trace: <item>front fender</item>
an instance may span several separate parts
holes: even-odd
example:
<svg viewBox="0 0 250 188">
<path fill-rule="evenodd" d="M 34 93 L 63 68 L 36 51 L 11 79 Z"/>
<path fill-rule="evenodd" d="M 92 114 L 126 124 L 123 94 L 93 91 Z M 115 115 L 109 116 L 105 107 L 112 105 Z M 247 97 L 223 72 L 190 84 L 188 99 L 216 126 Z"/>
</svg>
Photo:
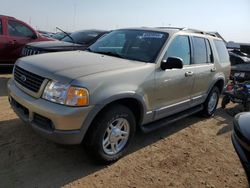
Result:
<svg viewBox="0 0 250 188">
<path fill-rule="evenodd" d="M 141 96 L 133 91 L 128 91 L 126 92 L 120 93 L 106 98 L 102 100 L 102 102 L 97 104 L 93 109 L 88 115 L 84 122 L 80 131 L 81 131 L 82 141 L 93 121 L 98 114 L 98 113 L 102 111 L 105 107 L 113 102 L 123 99 L 134 99 L 138 101 L 141 106 L 142 114 L 140 114 L 144 117 L 142 117 L 142 121 L 143 123 L 146 115 L 146 109 L 145 99 Z"/>
</svg>

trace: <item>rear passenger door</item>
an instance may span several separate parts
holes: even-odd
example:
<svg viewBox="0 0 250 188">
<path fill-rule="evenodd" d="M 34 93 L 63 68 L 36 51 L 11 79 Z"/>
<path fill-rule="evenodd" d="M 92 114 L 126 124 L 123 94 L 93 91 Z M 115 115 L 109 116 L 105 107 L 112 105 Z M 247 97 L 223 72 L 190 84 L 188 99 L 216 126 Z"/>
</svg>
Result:
<svg viewBox="0 0 250 188">
<path fill-rule="evenodd" d="M 201 103 L 206 99 L 206 95 L 208 91 L 210 86 L 211 86 L 216 69 L 214 65 L 214 57 L 211 49 L 211 45 L 208 39 L 202 37 L 192 36 L 193 56 L 193 63 L 192 65 L 195 70 L 195 77 L 194 86 L 192 91 L 191 102 L 192 106 L 194 106 Z"/>
</svg>

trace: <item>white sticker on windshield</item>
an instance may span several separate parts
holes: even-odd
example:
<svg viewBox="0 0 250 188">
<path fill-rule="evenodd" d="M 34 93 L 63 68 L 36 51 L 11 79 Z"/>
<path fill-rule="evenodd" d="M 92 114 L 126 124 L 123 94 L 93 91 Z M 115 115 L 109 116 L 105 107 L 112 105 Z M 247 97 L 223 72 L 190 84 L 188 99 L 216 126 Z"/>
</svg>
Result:
<svg viewBox="0 0 250 188">
<path fill-rule="evenodd" d="M 162 38 L 163 36 L 163 34 L 159 33 L 143 33 L 142 38 Z"/>
</svg>

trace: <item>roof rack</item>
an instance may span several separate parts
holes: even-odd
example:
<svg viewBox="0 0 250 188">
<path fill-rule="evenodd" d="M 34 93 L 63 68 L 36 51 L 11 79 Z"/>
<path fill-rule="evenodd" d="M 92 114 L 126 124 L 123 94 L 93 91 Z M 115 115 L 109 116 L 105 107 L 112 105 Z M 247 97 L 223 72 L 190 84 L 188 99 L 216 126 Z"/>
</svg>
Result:
<svg viewBox="0 0 250 188">
<path fill-rule="evenodd" d="M 185 28 L 177 27 L 157 27 L 155 28 L 162 29 L 172 29 L 181 30 Z"/>
<path fill-rule="evenodd" d="M 180 30 L 191 32 L 205 35 L 209 35 L 214 37 L 218 37 L 216 34 L 212 33 L 199 30 L 187 28 L 184 28 Z"/>
<path fill-rule="evenodd" d="M 215 37 L 219 37 L 214 33 L 212 33 L 199 30 L 195 29 L 193 29 L 185 27 L 157 27 L 155 28 L 164 29 L 174 29 L 184 31 L 196 33 L 200 34 L 209 35 Z"/>
</svg>

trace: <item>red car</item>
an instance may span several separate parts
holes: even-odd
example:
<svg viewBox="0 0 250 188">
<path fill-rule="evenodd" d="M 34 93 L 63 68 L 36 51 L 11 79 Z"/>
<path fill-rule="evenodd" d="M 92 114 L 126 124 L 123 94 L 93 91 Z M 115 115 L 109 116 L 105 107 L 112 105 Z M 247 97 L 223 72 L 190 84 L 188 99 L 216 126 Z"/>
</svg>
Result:
<svg viewBox="0 0 250 188">
<path fill-rule="evenodd" d="M 15 18 L 7 16 L 0 15 L 0 66 L 9 65 L 14 65 L 15 62 L 21 55 L 22 48 L 28 43 L 33 42 L 45 41 L 49 41 L 54 40 L 42 36 L 30 26 L 27 24 Z"/>
</svg>

